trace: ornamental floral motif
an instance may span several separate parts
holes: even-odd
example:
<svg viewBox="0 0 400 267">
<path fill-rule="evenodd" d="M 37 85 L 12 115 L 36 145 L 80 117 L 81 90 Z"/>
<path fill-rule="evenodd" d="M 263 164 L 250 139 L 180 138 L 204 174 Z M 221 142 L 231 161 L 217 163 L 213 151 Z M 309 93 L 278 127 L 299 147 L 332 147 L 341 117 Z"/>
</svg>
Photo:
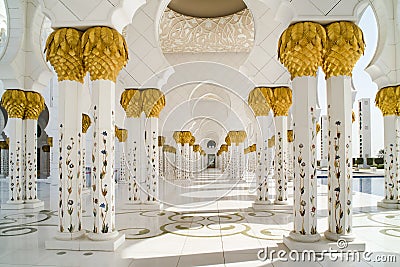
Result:
<svg viewBox="0 0 400 267">
<path fill-rule="evenodd" d="M 165 11 L 160 23 L 160 40 L 162 49 L 164 53 L 192 52 L 249 52 L 254 44 L 254 25 L 253 18 L 249 9 L 245 9 L 234 14 L 227 16 L 215 18 L 199 18 L 182 15 L 168 8 Z M 219 38 L 223 36 L 226 38 Z"/>
<path fill-rule="evenodd" d="M 334 201 L 334 216 L 336 227 L 335 231 L 338 235 L 344 233 L 342 222 L 342 218 L 344 217 L 344 213 L 342 204 L 340 199 L 341 193 L 340 183 L 341 173 L 341 167 L 340 146 L 341 134 L 340 129 L 341 121 L 336 121 L 335 123 L 336 127 L 336 131 L 335 135 L 333 139 L 334 141 L 333 145 L 334 151 L 334 157 L 333 161 L 334 171 L 334 179 L 336 179 L 336 182 L 334 182 L 335 188 L 333 189 L 335 198 L 331 201 Z"/>
</svg>

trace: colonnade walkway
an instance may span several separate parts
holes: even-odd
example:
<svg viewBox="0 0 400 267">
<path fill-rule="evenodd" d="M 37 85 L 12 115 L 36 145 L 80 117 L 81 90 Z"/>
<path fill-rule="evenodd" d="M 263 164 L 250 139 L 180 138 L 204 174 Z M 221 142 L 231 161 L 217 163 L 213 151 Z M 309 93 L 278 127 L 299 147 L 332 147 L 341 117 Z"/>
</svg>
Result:
<svg viewBox="0 0 400 267">
<path fill-rule="evenodd" d="M 128 184 L 118 184 L 116 188 L 116 228 L 126 234 L 126 241 L 116 252 L 44 250 L 44 242 L 52 238 L 57 229 L 57 214 L 58 186 L 39 182 L 38 189 L 39 198 L 44 200 L 46 206 L 38 210 L 0 210 L 0 266 L 109 266 L 279 266 L 295 266 L 296 262 L 284 262 L 276 259 L 262 262 L 257 257 L 258 251 L 263 248 L 288 250 L 282 243 L 282 237 L 292 231 L 292 210 L 274 210 L 256 211 L 251 208 L 255 197 L 255 182 L 251 175 L 245 175 L 244 179 L 238 181 L 230 179 L 215 169 L 209 169 L 187 181 L 177 180 L 160 182 L 161 201 L 165 204 L 163 210 L 156 210 L 146 206 L 141 210 L 131 210 L 127 204 Z M 382 197 L 356 192 L 353 197 L 354 203 L 353 227 L 357 240 L 366 241 L 367 251 L 383 253 L 387 255 L 396 255 L 399 262 L 400 255 L 394 253 L 398 251 L 400 211 L 377 208 L 376 203 Z M 318 232 L 322 234 L 327 224 L 327 186 L 318 184 Z M 83 193 L 83 225 L 91 225 L 91 192 Z M 1 179 L 0 194 L 1 202 L 8 198 L 8 189 Z M 356 264 L 349 262 L 340 266 L 384 266 L 377 263 L 365 262 Z M 307 266 L 324 266 L 330 263 L 330 259 L 326 258 L 323 262 L 307 263 Z M 292 183 L 289 182 L 289 197 L 292 197 Z"/>
</svg>

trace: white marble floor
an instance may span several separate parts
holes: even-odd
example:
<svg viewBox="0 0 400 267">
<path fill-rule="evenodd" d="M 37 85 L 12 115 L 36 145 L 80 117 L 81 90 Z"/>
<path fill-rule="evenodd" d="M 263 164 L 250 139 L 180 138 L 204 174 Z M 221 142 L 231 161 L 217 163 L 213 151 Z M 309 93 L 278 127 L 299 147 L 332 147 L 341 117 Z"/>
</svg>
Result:
<svg viewBox="0 0 400 267">
<path fill-rule="evenodd" d="M 353 228 L 358 241 L 366 242 L 366 249 L 371 260 L 357 262 L 338 260 L 332 260 L 328 257 L 318 262 L 297 262 L 292 260 L 276 259 L 261 261 L 257 258 L 258 251 L 263 248 L 288 251 L 282 243 L 282 237 L 292 229 L 292 218 L 291 211 L 284 210 L 262 211 L 253 211 L 251 207 L 255 195 L 254 190 L 255 184 L 251 179 L 236 181 L 230 180 L 215 171 L 208 171 L 189 182 L 166 182 L 161 185 L 161 198 L 164 203 L 164 211 L 153 211 L 149 210 L 139 211 L 132 210 L 125 204 L 127 199 L 127 184 L 118 184 L 117 189 L 117 213 L 116 217 L 117 229 L 126 234 L 126 241 L 116 252 L 44 250 L 44 242 L 52 237 L 57 230 L 57 186 L 39 182 L 39 198 L 45 201 L 45 207 L 38 210 L 22 210 L 16 211 L 0 210 L 0 266 L 164 266 L 343 266 L 399 266 L 400 258 L 400 210 L 389 210 L 376 207 L 376 203 L 381 197 L 355 191 L 353 201 L 354 205 Z M 326 186 L 321 184 L 318 188 L 318 232 L 323 233 L 327 226 L 327 203 Z M 7 184 L 3 179 L 0 183 L 0 199 L 2 203 L 7 200 Z M 84 212 L 83 228 L 90 229 L 91 223 L 90 212 Z M 84 195 L 84 210 L 91 211 L 90 193 Z M 396 263 L 383 263 L 379 261 L 395 259 Z"/>
</svg>

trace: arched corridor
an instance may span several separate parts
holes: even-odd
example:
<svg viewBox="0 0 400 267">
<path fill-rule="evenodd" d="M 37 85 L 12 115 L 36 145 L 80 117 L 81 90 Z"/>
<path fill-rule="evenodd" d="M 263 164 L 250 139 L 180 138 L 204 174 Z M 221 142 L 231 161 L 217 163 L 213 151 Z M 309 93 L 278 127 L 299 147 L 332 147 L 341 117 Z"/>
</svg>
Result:
<svg viewBox="0 0 400 267">
<path fill-rule="evenodd" d="M 0 266 L 275 266 L 305 264 L 310 265 L 379 266 L 383 260 L 394 265 L 400 260 L 399 240 L 400 188 L 399 116 L 400 112 L 399 51 L 399 1 L 231 0 L 92 0 L 82 1 L 24 0 L 0 0 Z M 354 252 L 360 260 L 346 257 Z"/>
</svg>

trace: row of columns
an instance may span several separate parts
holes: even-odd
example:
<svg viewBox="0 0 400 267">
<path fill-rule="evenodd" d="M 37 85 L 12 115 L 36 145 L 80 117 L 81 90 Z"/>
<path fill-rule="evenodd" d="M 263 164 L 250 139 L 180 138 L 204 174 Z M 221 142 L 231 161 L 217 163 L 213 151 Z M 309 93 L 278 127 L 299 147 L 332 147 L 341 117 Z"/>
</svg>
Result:
<svg viewBox="0 0 400 267">
<path fill-rule="evenodd" d="M 294 103 L 293 107 L 294 155 L 294 228 L 290 235 L 293 240 L 303 242 L 314 242 L 319 240 L 320 236 L 317 232 L 317 220 L 316 211 L 317 207 L 316 158 L 316 124 L 318 120 L 316 113 L 317 105 L 316 95 L 317 85 L 316 74 L 319 67 L 325 72 L 327 85 L 327 105 L 329 136 L 328 199 L 328 229 L 325 233 L 325 237 L 335 241 L 341 238 L 353 241 L 351 220 L 352 214 L 352 205 L 351 124 L 352 103 L 351 82 L 351 74 L 353 67 L 364 51 L 364 44 L 362 31 L 352 22 L 333 22 L 325 27 L 317 23 L 309 22 L 302 22 L 291 25 L 283 33 L 280 38 L 278 51 L 279 59 L 291 74 Z M 281 121 L 275 120 L 277 132 L 286 126 Z M 288 103 L 288 99 L 282 99 L 274 103 Z M 275 135 L 279 139 L 284 139 L 286 135 Z M 280 154 L 279 147 L 276 147 L 276 154 Z M 275 118 L 282 114 L 274 112 Z"/>
<path fill-rule="evenodd" d="M 0 102 L 7 112 L 8 116 L 8 128 L 10 137 L 9 142 L 9 198 L 6 204 L 2 204 L 2 209 L 11 209 L 34 208 L 43 206 L 43 202 L 38 199 L 37 192 L 37 121 L 40 114 L 44 108 L 44 98 L 37 92 L 10 89 L 5 91 Z"/>
<path fill-rule="evenodd" d="M 173 135 L 173 139 L 175 140 L 177 146 L 176 150 L 175 165 L 175 169 L 176 179 L 181 180 L 179 179 L 187 180 L 193 178 L 195 173 L 199 173 L 206 168 L 204 159 L 206 155 L 204 151 L 199 144 L 195 144 L 195 138 L 190 131 L 175 131 Z"/>
<path fill-rule="evenodd" d="M 159 190 L 160 160 L 158 119 L 161 111 L 165 106 L 165 96 L 160 90 L 152 88 L 146 89 L 127 89 L 122 93 L 120 103 L 126 114 L 126 125 L 128 133 L 126 145 L 125 149 L 126 165 L 125 175 L 128 182 L 128 202 L 132 204 L 159 204 Z"/>
<path fill-rule="evenodd" d="M 59 223 L 57 239 L 68 240 L 78 238 L 85 234 L 82 222 L 82 190 L 83 184 L 82 161 L 83 135 L 82 122 L 81 93 L 83 89 L 84 76 L 89 73 L 92 84 L 92 89 L 91 93 L 93 138 L 92 161 L 92 226 L 87 226 L 90 230 L 88 237 L 94 240 L 104 240 L 113 239 L 119 235 L 115 227 L 115 192 L 114 171 L 115 109 L 115 84 L 118 73 L 127 62 L 128 58 L 128 52 L 124 37 L 115 30 L 107 27 L 94 27 L 82 32 L 72 28 L 60 28 L 51 33 L 46 42 L 46 60 L 50 62 L 57 74 L 59 85 L 59 101 L 58 105 L 60 126 L 59 127 L 59 150 L 60 154 L 59 163 Z"/>
</svg>

